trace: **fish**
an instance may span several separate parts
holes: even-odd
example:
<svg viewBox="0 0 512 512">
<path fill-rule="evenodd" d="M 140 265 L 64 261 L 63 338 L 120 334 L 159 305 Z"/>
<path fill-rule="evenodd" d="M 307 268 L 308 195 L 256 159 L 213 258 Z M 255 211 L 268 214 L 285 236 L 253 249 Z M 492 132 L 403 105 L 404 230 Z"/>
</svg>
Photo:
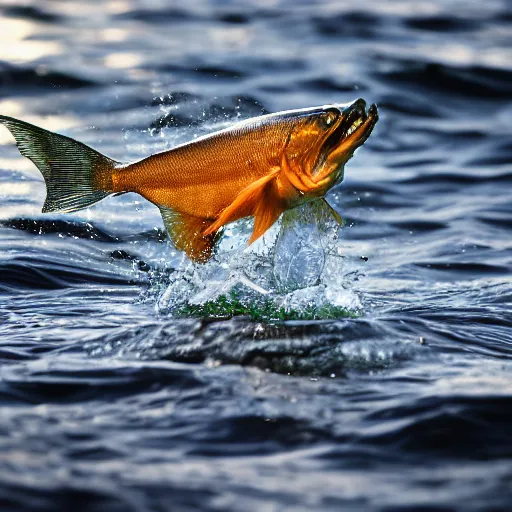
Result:
<svg viewBox="0 0 512 512">
<path fill-rule="evenodd" d="M 210 259 L 226 225 L 245 217 L 254 217 L 254 226 L 248 245 L 260 238 L 279 218 L 283 212 L 310 201 L 318 201 L 341 224 L 341 217 L 324 198 L 329 190 L 343 180 L 345 164 L 368 138 L 378 120 L 378 111 L 375 104 L 369 105 L 361 98 L 347 104 L 336 104 L 272 113 L 240 121 L 227 128 L 201 137 L 132 163 L 121 163 L 72 138 L 52 132 L 12 117 L 0 115 L 0 121 L 11 133 L 21 154 L 33 161 L 45 180 L 47 193 L 42 212 L 67 213 L 86 208 L 109 196 L 135 192 L 157 206 L 160 210 L 165 228 L 176 249 L 184 251 L 193 262 L 204 263 Z"/>
</svg>

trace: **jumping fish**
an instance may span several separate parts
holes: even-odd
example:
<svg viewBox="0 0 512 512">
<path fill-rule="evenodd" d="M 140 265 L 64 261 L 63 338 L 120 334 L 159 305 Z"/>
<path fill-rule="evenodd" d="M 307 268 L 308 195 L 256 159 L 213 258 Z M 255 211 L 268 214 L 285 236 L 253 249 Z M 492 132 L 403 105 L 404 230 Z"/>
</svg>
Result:
<svg viewBox="0 0 512 512">
<path fill-rule="evenodd" d="M 202 137 L 130 164 L 120 163 L 71 138 L 51 132 L 14 118 L 0 115 L 0 122 L 10 130 L 22 155 L 30 159 L 40 170 L 46 183 L 47 195 L 42 212 L 71 212 L 85 208 L 112 194 L 136 192 L 159 207 L 167 231 L 176 248 L 185 252 L 194 262 L 208 262 L 224 225 L 245 217 L 254 217 L 254 226 L 249 245 L 264 234 L 278 219 L 284 211 L 309 201 L 320 200 L 339 223 L 341 219 L 323 198 L 329 190 L 343 179 L 345 164 L 370 135 L 378 119 L 377 107 L 373 104 L 366 110 L 366 101 L 359 99 L 350 104 L 337 104 L 275 113 L 240 121 L 226 129 Z"/>
</svg>

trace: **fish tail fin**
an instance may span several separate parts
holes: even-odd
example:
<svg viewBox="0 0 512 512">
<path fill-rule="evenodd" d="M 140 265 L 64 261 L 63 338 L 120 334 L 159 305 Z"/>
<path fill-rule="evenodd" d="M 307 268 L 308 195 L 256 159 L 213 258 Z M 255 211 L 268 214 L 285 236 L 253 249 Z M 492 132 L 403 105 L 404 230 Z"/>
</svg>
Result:
<svg viewBox="0 0 512 512">
<path fill-rule="evenodd" d="M 13 135 L 20 153 L 31 160 L 38 168 L 42 174 L 47 188 L 47 195 L 42 212 L 71 212 L 85 208 L 99 201 L 112 193 L 112 172 L 117 162 L 103 155 L 82 143 L 68 137 L 51 132 L 15 118 L 0 115 L 0 121 Z"/>
<path fill-rule="evenodd" d="M 211 257 L 214 249 L 220 237 L 220 231 L 216 230 L 205 236 L 204 231 L 210 226 L 213 221 L 192 216 L 177 212 L 165 206 L 159 206 L 163 221 L 167 231 L 176 249 L 184 251 L 191 260 L 200 263 L 206 263 Z"/>
</svg>

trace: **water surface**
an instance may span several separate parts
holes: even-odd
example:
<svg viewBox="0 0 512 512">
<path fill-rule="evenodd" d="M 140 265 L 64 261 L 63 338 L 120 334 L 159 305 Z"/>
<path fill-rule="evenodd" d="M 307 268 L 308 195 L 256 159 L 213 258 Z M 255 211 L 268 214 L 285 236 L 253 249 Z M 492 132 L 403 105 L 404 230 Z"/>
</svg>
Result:
<svg viewBox="0 0 512 512">
<path fill-rule="evenodd" d="M 379 105 L 381 118 L 371 138 L 347 166 L 345 182 L 328 195 L 346 222 L 339 239 L 337 299 L 361 311 L 359 318 L 268 325 L 244 319 L 175 319 L 155 309 L 162 292 L 182 265 L 181 256 L 166 243 L 157 209 L 134 194 L 113 198 L 73 215 L 41 215 L 45 187 L 34 165 L 20 157 L 7 130 L 0 132 L 0 501 L 1 510 L 165 511 L 170 510 L 508 510 L 512 501 L 512 215 L 512 34 L 507 1 L 360 2 L 172 2 L 132 0 L 75 2 L 5 0 L 0 7 L 0 111 L 74 137 L 121 161 L 137 159 L 254 114 L 322 104 L 347 102 L 361 96 Z M 245 226 L 228 236 L 242 247 Z"/>
</svg>

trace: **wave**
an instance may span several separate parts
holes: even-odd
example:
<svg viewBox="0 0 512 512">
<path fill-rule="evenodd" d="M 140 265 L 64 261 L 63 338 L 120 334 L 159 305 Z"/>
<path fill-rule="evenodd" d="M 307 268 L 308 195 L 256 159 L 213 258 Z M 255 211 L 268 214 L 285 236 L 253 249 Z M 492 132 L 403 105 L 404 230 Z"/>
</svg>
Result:
<svg viewBox="0 0 512 512">
<path fill-rule="evenodd" d="M 65 20 L 62 16 L 54 12 L 50 12 L 42 9 L 38 6 L 28 5 L 4 5 L 1 9 L 3 14 L 9 17 L 23 18 L 26 19 L 46 23 L 61 23 Z"/>
<path fill-rule="evenodd" d="M 99 83 L 89 78 L 81 77 L 71 73 L 30 67 L 15 66 L 4 62 L 0 62 L 0 91 L 3 96 L 34 95 L 40 95 L 42 90 L 53 90 L 56 88 L 63 90 L 72 90 L 82 88 L 98 86 Z"/>
<path fill-rule="evenodd" d="M 436 62 L 421 62 L 404 60 L 400 61 L 394 60 L 390 71 L 376 73 L 376 77 L 385 82 L 417 89 L 434 93 L 441 93 L 445 95 L 460 97 L 497 100 L 511 98 L 510 85 L 512 78 L 512 71 L 479 66 L 453 66 Z"/>
</svg>

